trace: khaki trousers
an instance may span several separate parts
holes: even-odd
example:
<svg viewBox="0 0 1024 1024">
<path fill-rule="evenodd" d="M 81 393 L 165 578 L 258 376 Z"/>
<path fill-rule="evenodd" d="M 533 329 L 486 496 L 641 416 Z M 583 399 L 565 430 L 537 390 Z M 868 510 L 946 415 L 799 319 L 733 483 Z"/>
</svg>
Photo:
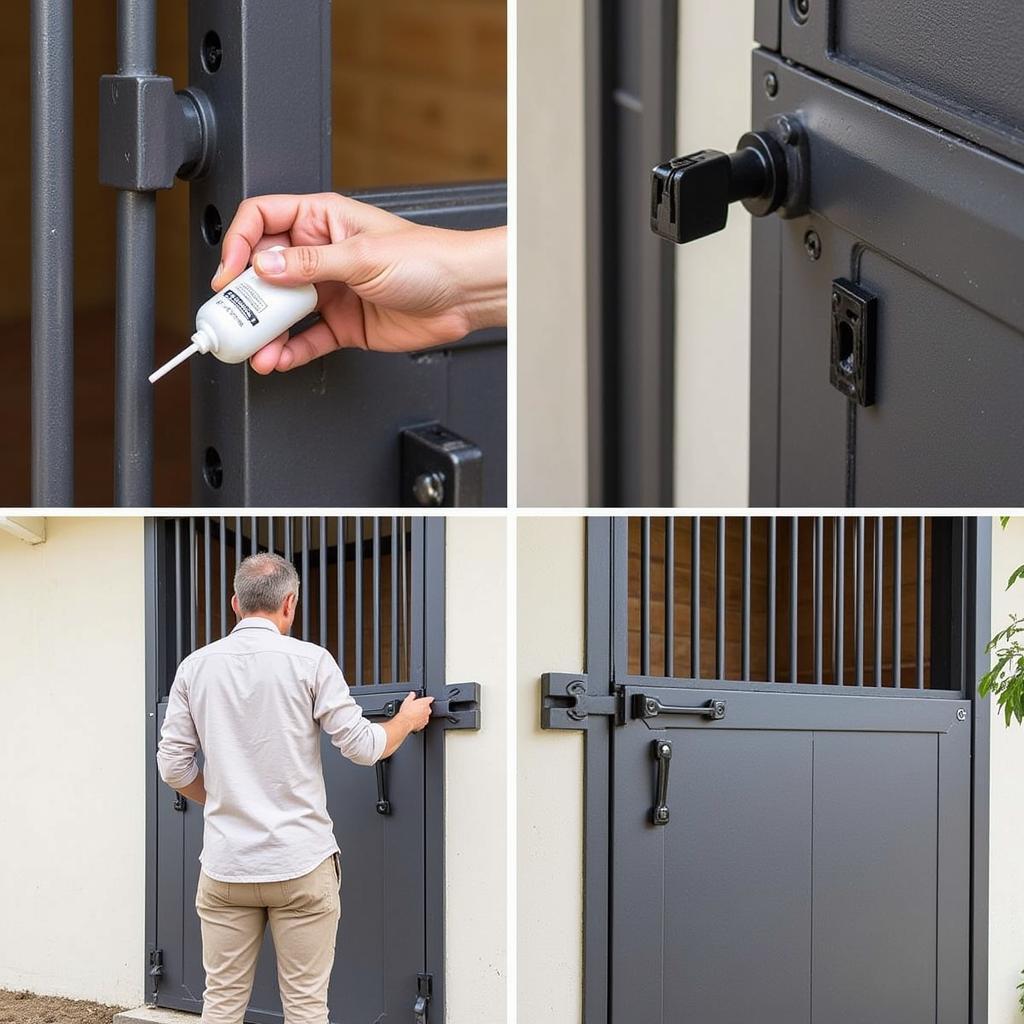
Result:
<svg viewBox="0 0 1024 1024">
<path fill-rule="evenodd" d="M 204 967 L 206 975 L 202 1021 L 206 1024 L 241 1024 L 251 993 L 256 965 L 268 919 L 276 952 L 279 987 L 286 1024 L 328 1024 L 327 996 L 340 916 L 340 863 L 335 854 L 305 876 L 283 881 L 266 883 L 218 882 L 201 871 L 195 903 L 201 922 Z"/>
</svg>

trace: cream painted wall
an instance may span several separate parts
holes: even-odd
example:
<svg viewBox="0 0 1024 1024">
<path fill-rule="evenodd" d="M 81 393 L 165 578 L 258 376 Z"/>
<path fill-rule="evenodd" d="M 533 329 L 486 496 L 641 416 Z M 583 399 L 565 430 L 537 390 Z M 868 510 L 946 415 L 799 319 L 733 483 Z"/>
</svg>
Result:
<svg viewBox="0 0 1024 1024">
<path fill-rule="evenodd" d="M 583 0 L 518 0 L 518 145 L 516 199 L 518 296 L 516 337 L 518 392 L 518 504 L 530 506 L 583 506 L 587 501 L 584 189 L 573 185 L 584 181 L 584 97 Z"/>
<path fill-rule="evenodd" d="M 573 732 L 544 732 L 539 727 L 539 679 L 544 671 L 580 671 L 584 666 L 584 628 L 585 522 L 579 518 L 518 518 L 517 567 L 517 752 L 518 1018 L 530 1024 L 574 1024 L 582 1019 L 582 991 L 583 735 Z"/>
<path fill-rule="evenodd" d="M 507 847 L 506 759 L 508 710 L 506 625 L 507 576 L 506 519 L 450 517 L 446 529 L 446 673 L 449 681 L 478 681 L 482 687 L 481 731 L 451 732 L 446 736 L 446 963 L 447 1021 L 451 1024 L 502 1024 L 506 1021 Z"/>
<path fill-rule="evenodd" d="M 991 757 L 990 906 L 989 1021 L 993 1024 L 1010 1024 L 1024 1019 L 1019 1012 L 1016 988 L 1024 968 L 1024 888 L 1021 884 L 1020 866 L 1024 857 L 1024 802 L 1021 797 L 1021 785 L 1024 778 L 1024 728 L 1015 724 L 1008 729 L 993 706 Z M 1019 583 L 1006 592 L 1006 582 L 1013 569 L 1024 562 L 1024 519 L 1014 518 L 1003 531 L 997 522 L 993 524 L 992 599 L 992 632 L 1006 626 L 1011 612 L 1024 616 L 1024 583 Z"/>
<path fill-rule="evenodd" d="M 143 524 L 140 518 L 50 518 L 46 522 L 47 541 L 34 546 L 0 532 L 0 777 L 0 973 L 0 987 L 87 998 L 128 1006 L 143 1001 L 141 958 L 144 947 L 145 811 Z"/>
<path fill-rule="evenodd" d="M 742 507 L 748 505 L 750 312 L 750 217 L 736 204 L 723 231 L 677 249 L 675 500 L 678 506 Z M 725 0 L 712 4 L 695 0 L 680 0 L 677 151 L 683 153 L 709 148 L 731 153 L 739 136 L 750 128 L 750 56 L 753 45 L 754 0 Z"/>
</svg>

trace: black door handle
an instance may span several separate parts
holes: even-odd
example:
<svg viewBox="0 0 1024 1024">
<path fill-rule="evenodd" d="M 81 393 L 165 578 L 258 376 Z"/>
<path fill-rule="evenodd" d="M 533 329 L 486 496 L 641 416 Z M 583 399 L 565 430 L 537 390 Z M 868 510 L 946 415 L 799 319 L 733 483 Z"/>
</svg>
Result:
<svg viewBox="0 0 1024 1024">
<path fill-rule="evenodd" d="M 808 160 L 806 138 L 799 121 L 791 114 L 770 118 L 764 130 L 743 134 L 732 155 L 708 149 L 675 158 L 654 168 L 652 174 L 650 228 L 659 236 L 680 244 L 717 232 L 726 226 L 729 204 L 740 200 L 753 216 L 764 216 L 778 210 L 784 218 L 796 216 L 806 211 Z"/>
<path fill-rule="evenodd" d="M 375 766 L 376 771 L 377 793 L 376 812 L 382 815 L 391 815 L 392 809 L 388 792 L 388 779 L 390 759 L 379 759 Z"/>
<path fill-rule="evenodd" d="M 658 717 L 662 715 L 689 715 L 702 717 L 714 720 L 721 720 L 726 716 L 726 700 L 709 700 L 701 705 L 666 705 L 658 698 L 643 694 L 633 694 L 633 718 L 649 719 Z"/>
<path fill-rule="evenodd" d="M 652 742 L 652 753 L 657 765 L 656 790 L 655 803 L 651 813 L 652 825 L 661 826 L 668 824 L 670 814 L 667 802 L 669 779 L 669 772 L 672 753 L 672 744 L 670 740 L 660 739 Z"/>
</svg>

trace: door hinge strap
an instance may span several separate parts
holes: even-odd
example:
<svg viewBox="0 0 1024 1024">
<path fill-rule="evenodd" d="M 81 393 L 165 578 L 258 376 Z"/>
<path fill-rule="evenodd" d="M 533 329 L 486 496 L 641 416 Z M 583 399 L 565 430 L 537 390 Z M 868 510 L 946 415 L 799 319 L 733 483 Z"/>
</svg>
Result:
<svg viewBox="0 0 1024 1024">
<path fill-rule="evenodd" d="M 589 719 L 594 716 L 612 717 L 618 723 L 622 721 L 622 693 L 618 690 L 612 694 L 591 694 L 588 690 L 588 678 L 586 674 L 546 673 L 541 677 L 541 727 L 545 729 L 560 729 L 583 730 L 588 728 Z"/>
<path fill-rule="evenodd" d="M 709 700 L 700 705 L 672 705 L 663 703 L 659 698 L 643 694 L 634 694 L 632 701 L 632 717 L 642 719 L 656 718 L 662 715 L 685 715 L 703 717 L 712 720 L 719 720 L 725 717 L 727 704 L 725 700 Z"/>
</svg>

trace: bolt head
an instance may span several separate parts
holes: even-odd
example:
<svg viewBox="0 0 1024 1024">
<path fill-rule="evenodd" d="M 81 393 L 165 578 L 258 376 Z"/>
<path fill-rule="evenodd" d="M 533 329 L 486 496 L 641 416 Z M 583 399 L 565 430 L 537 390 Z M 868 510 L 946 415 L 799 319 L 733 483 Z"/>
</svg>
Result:
<svg viewBox="0 0 1024 1024">
<path fill-rule="evenodd" d="M 778 91 L 778 80 L 776 75 L 772 72 L 768 72 L 764 78 L 764 86 L 766 94 L 770 97 L 775 97 Z"/>
<path fill-rule="evenodd" d="M 961 708 L 957 710 L 957 719 L 962 722 L 966 721 L 967 717 L 967 713 L 965 709 Z"/>
<path fill-rule="evenodd" d="M 776 119 L 775 124 L 781 138 L 787 145 L 795 145 L 798 140 L 798 130 L 796 124 L 789 118 L 783 115 Z"/>
<path fill-rule="evenodd" d="M 435 472 L 420 474 L 415 480 L 413 486 L 413 496 L 419 504 L 426 507 L 437 507 L 442 505 L 445 492 L 443 473 Z"/>
<path fill-rule="evenodd" d="M 804 237 L 804 244 L 805 252 L 808 258 L 813 261 L 817 261 L 821 257 L 822 247 L 820 237 L 814 230 L 808 230 Z"/>
<path fill-rule="evenodd" d="M 793 9 L 796 20 L 800 23 L 804 23 L 808 19 L 810 12 L 810 0 L 793 0 Z"/>
</svg>

